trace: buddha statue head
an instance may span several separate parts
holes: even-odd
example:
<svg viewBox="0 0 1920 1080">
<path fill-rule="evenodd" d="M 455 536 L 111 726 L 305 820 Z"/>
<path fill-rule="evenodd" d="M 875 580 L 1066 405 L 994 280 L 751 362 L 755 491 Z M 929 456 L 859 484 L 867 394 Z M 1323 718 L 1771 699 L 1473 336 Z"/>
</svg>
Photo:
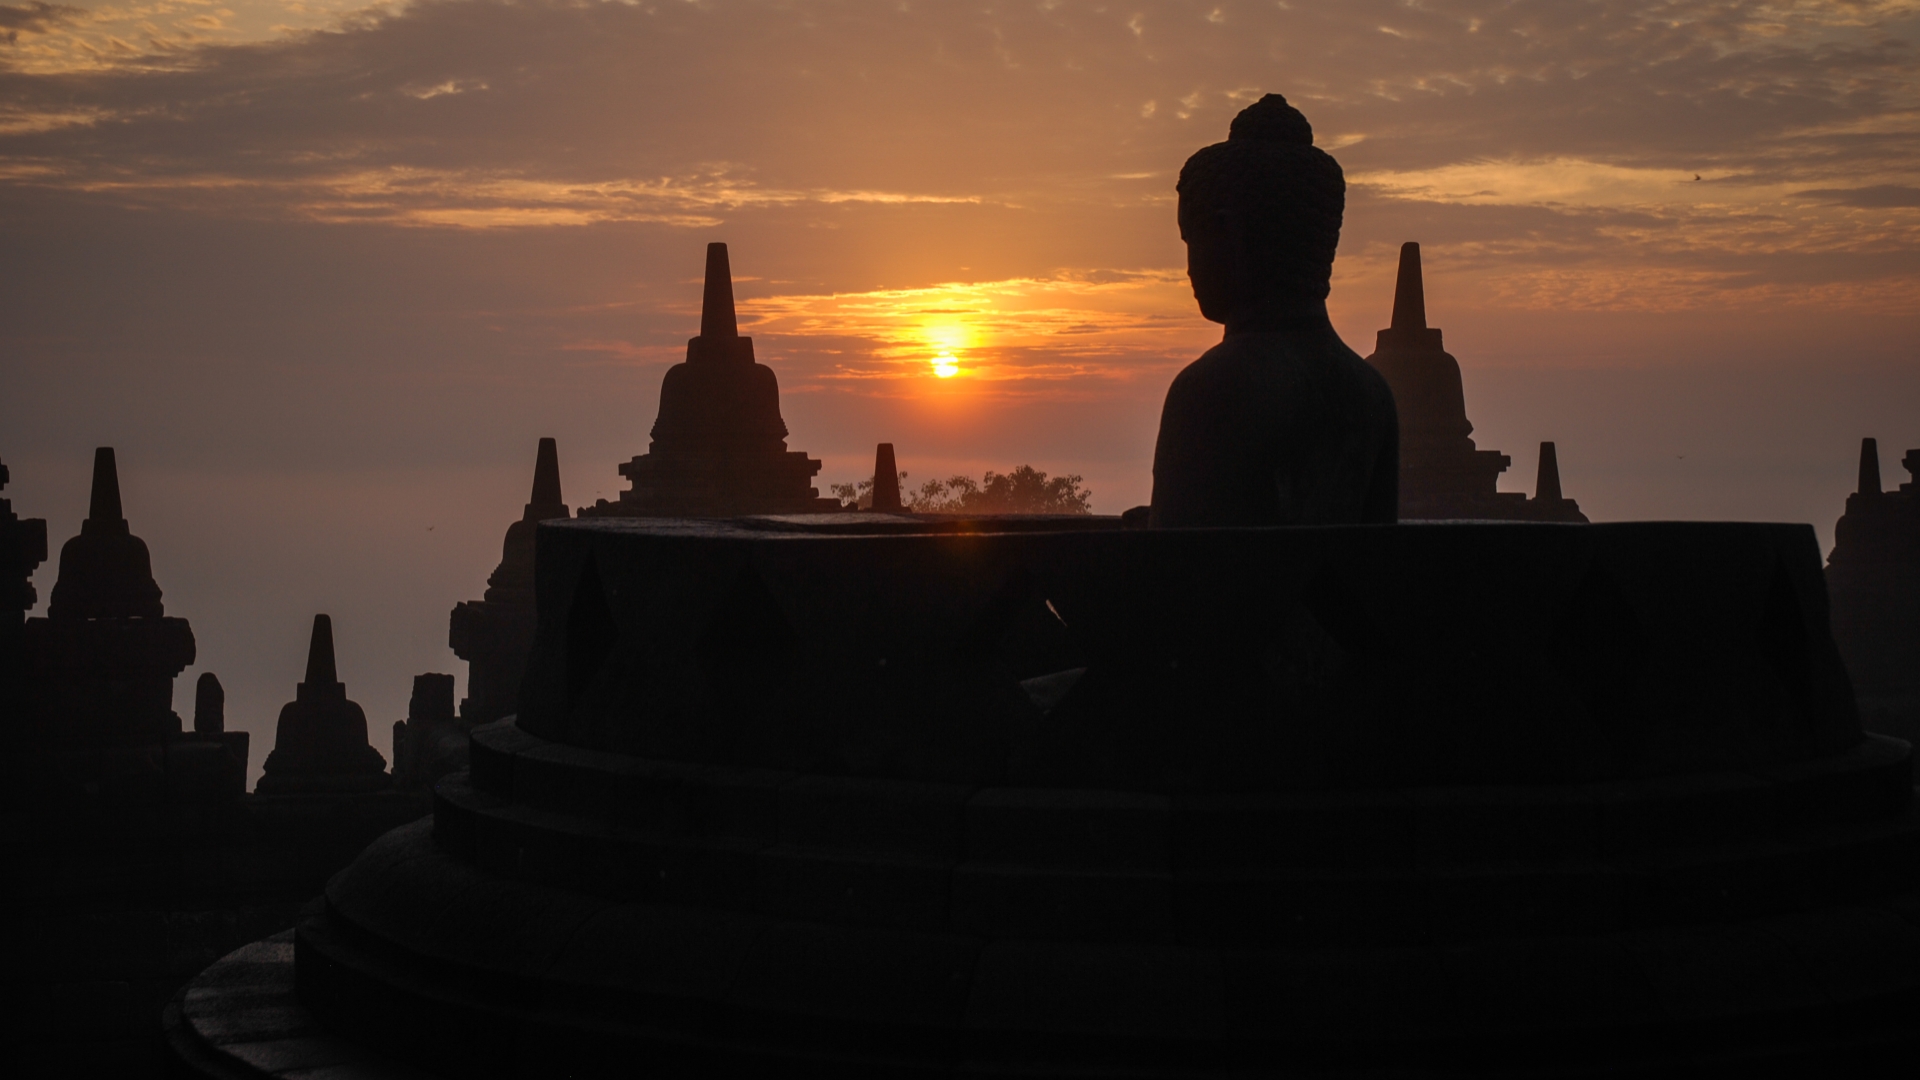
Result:
<svg viewBox="0 0 1920 1080">
<path fill-rule="evenodd" d="M 1188 248 L 1189 278 L 1204 318 L 1227 325 L 1228 333 L 1276 328 L 1325 319 L 1324 307 L 1344 209 L 1344 176 L 1333 157 L 1312 145 L 1312 129 L 1306 118 L 1279 94 L 1268 94 L 1236 115 L 1227 140 L 1199 150 L 1184 163 L 1177 186 L 1179 226 Z"/>
</svg>

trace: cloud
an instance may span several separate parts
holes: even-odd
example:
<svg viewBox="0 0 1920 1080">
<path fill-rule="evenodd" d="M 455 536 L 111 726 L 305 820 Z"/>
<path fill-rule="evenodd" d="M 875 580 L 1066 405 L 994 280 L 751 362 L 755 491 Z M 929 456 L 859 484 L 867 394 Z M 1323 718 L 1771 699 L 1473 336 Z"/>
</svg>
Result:
<svg viewBox="0 0 1920 1080">
<path fill-rule="evenodd" d="M 1920 208 L 1920 187 L 1892 184 L 1882 184 L 1863 187 L 1815 189 L 1794 192 L 1797 197 L 1818 200 L 1836 205 L 1867 209 L 1898 208 Z"/>
<path fill-rule="evenodd" d="M 74 17 L 82 14 L 82 9 L 70 6 L 36 1 L 25 5 L 0 5 L 0 30 L 7 31 L 6 41 L 10 44 L 16 41 L 18 32 L 45 33 L 57 26 L 72 21 Z"/>
<path fill-rule="evenodd" d="M 1606 284 L 1630 267 L 1657 264 L 1699 286 L 1676 291 L 1748 304 L 1750 270 L 1724 277 L 1733 260 L 1799 284 L 1811 272 L 1839 286 L 1855 279 L 1832 255 L 1915 251 L 1916 227 L 1898 193 L 1920 187 L 1920 8 L 1893 0 L 1833 4 L 1779 0 L 1358 1 L 1342 5 L 1146 2 L 1124 9 L 1079 2 L 983 9 L 941 5 L 882 7 L 844 0 L 653 5 L 564 0 L 429 0 L 362 11 L 300 4 L 301 16 L 331 20 L 289 33 L 242 5 L 219 41 L 165 34 L 0 73 L 0 206 L 71 197 L 140 211 L 340 226 L 519 231 L 633 225 L 679 231 L 750 228 L 795 245 L 781 272 L 833 293 L 954 281 L 1040 278 L 1086 268 L 1177 266 L 1166 225 L 1178 163 L 1197 146 L 1222 137 L 1231 114 L 1264 89 L 1286 91 L 1342 160 L 1354 185 L 1342 259 L 1348 275 L 1378 271 L 1400 238 L 1456 236 L 1504 274 L 1598 275 L 1592 297 L 1647 295 Z M 1904 282 L 1915 270 L 1881 261 L 1875 272 Z"/>
</svg>

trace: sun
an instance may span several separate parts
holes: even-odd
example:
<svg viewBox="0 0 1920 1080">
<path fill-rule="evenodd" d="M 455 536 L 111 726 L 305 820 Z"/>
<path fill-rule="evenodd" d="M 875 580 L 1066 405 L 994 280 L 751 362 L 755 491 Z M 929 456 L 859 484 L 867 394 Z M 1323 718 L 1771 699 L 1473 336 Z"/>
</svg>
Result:
<svg viewBox="0 0 1920 1080">
<path fill-rule="evenodd" d="M 943 354 L 933 358 L 932 363 L 934 372 L 938 378 L 947 379 L 956 376 L 960 370 L 956 358 L 949 354 Z"/>
</svg>

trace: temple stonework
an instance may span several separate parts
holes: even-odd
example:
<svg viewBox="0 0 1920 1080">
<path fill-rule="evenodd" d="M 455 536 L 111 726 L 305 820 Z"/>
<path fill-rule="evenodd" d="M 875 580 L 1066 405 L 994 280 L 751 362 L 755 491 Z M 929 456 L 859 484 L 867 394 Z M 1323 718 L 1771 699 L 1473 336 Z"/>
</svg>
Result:
<svg viewBox="0 0 1920 1080">
<path fill-rule="evenodd" d="M 28 713 L 28 690 L 25 661 L 25 616 L 38 600 L 31 580 L 33 572 L 48 556 L 45 519 L 21 518 L 12 510 L 11 500 L 0 498 L 0 715 L 16 726 Z M 0 463 L 0 490 L 10 481 L 10 474 L 4 463 Z"/>
<path fill-rule="evenodd" d="M 44 522 L 5 520 L 0 559 L 9 565 L 2 632 L 8 637 L 0 667 L 0 697 L 21 740 L 8 759 L 4 787 L 15 802 L 100 802 L 153 807 L 162 803 L 206 805 L 229 803 L 244 793 L 249 735 L 217 729 L 186 732 L 172 706 L 174 678 L 196 658 L 196 644 L 187 620 L 166 616 L 146 543 L 132 532 L 123 513 L 114 450 L 96 449 L 89 510 L 80 533 L 62 545 L 59 573 L 45 617 L 22 619 L 37 597 L 24 578 L 46 554 Z M 10 508 L 0 506 L 0 517 L 12 519 Z"/>
<path fill-rule="evenodd" d="M 870 509 L 877 512 L 900 512 L 904 509 L 894 445 L 890 443 L 879 443 L 876 448 L 876 460 Z"/>
<path fill-rule="evenodd" d="M 785 447 L 788 430 L 780 414 L 778 385 L 774 371 L 754 359 L 752 338 L 739 336 L 726 244 L 708 244 L 700 335 L 689 340 L 686 361 L 669 369 L 664 379 L 649 451 L 618 468 L 633 486 L 614 502 L 603 500 L 581 511 L 582 516 L 705 517 L 835 511 L 840 508 L 836 499 L 821 498 L 811 482 L 823 463 Z"/>
<path fill-rule="evenodd" d="M 473 722 L 454 713 L 454 675 L 429 673 L 415 676 L 407 720 L 395 722 L 393 729 L 394 759 L 392 769 L 395 787 L 403 791 L 431 791 L 435 783 L 444 776 L 466 769 L 468 765 L 467 743 Z M 519 660 L 524 667 L 524 652 Z"/>
<path fill-rule="evenodd" d="M 1877 730 L 1909 740 L 1920 733 L 1920 450 L 1908 450 L 1902 463 L 1915 478 L 1893 490 L 1883 490 L 1876 439 L 1862 441 L 1857 487 L 1835 527 L 1835 543 L 1826 568 L 1834 636 L 1850 672 L 1865 724 Z"/>
<path fill-rule="evenodd" d="M 1554 444 L 1543 442 L 1536 497 L 1498 491 L 1498 479 L 1513 460 L 1499 451 L 1478 449 L 1470 436 L 1474 427 L 1467 418 L 1459 363 L 1443 347 L 1441 330 L 1427 325 L 1419 244 L 1410 242 L 1402 245 L 1390 327 L 1378 331 L 1376 351 L 1366 360 L 1386 377 L 1395 398 L 1400 428 L 1399 516 L 1406 520 L 1474 519 L 1586 522 L 1575 501 L 1561 496 Z"/>
<path fill-rule="evenodd" d="M 186 619 L 166 617 L 145 542 L 133 533 L 123 515 L 114 451 L 106 446 L 96 450 L 89 513 L 79 534 L 62 545 L 59 573 L 45 617 L 27 620 L 27 653 L 38 684 L 38 733 L 52 743 L 97 745 L 157 744 L 182 731 L 182 721 L 172 708 L 173 679 L 195 659 L 195 640 Z"/>
<path fill-rule="evenodd" d="M 510 524 L 504 540 L 502 560 L 489 578 L 483 600 L 458 603 L 449 616 L 449 645 L 459 658 L 469 663 L 468 694 L 461 704 L 460 719 L 468 725 L 491 722 L 513 713 L 535 628 L 534 581 L 536 526 L 542 521 L 568 518 L 571 514 L 562 494 L 555 439 L 541 438 L 538 446 L 532 490 L 521 519 Z"/>
<path fill-rule="evenodd" d="M 391 786 L 384 757 L 369 745 L 364 710 L 346 697 L 345 686 L 337 677 L 330 617 L 320 613 L 314 619 L 305 679 L 297 685 L 295 701 L 286 704 L 279 715 L 274 750 L 267 756 L 256 792 L 263 795 L 336 794 L 377 791 Z"/>
<path fill-rule="evenodd" d="M 194 635 L 185 620 L 167 616 L 146 544 L 133 534 L 121 505 L 115 453 L 104 447 L 95 452 L 90 509 L 78 535 L 61 547 L 58 585 L 36 596 L 29 576 L 48 556 L 46 522 L 18 516 L 0 499 L 0 719 L 10 739 L 0 763 L 0 806 L 9 825 L 0 841 L 0 858 L 11 874 L 8 966 L 15 1024 L 6 1050 L 12 1076 L 153 1076 L 165 1002 L 194 969 L 293 919 L 352 855 L 381 833 L 430 810 L 424 798 L 391 792 L 299 799 L 260 798 L 246 793 L 249 732 L 228 729 L 225 694 L 213 672 L 198 672 L 189 731 L 173 708 L 176 675 L 197 659 Z M 36 600 L 51 602 L 30 620 Z"/>
</svg>

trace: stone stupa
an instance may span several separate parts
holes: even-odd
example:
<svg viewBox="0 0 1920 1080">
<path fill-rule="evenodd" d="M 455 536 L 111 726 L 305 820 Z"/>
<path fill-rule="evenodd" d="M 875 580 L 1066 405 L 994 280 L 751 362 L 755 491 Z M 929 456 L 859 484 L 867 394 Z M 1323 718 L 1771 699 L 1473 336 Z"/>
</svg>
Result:
<svg viewBox="0 0 1920 1080">
<path fill-rule="evenodd" d="M 837 499 L 822 498 L 811 483 L 823 463 L 786 447 L 787 428 L 780 414 L 778 382 L 773 370 L 755 360 L 751 338 L 738 334 L 727 245 L 708 244 L 700 335 L 688 341 L 687 360 L 669 369 L 664 379 L 649 451 L 618 468 L 633 486 L 613 502 L 601 499 L 581 516 L 699 517 L 826 512 L 841 509 Z"/>
<path fill-rule="evenodd" d="M 444 776 L 467 768 L 469 735 L 473 724 L 454 712 L 454 675 L 439 673 L 425 673 L 414 677 L 407 718 L 393 725 L 393 753 L 392 774 L 395 787 L 402 791 L 428 791 Z"/>
<path fill-rule="evenodd" d="M 1443 347 L 1441 330 L 1427 325 L 1419 244 L 1409 242 L 1402 244 L 1390 327 L 1378 331 L 1376 351 L 1365 359 L 1386 377 L 1396 401 L 1400 428 L 1399 517 L 1404 520 L 1466 519 L 1586 522 L 1575 501 L 1561 496 L 1556 455 L 1550 443 L 1542 443 L 1539 488 L 1531 501 L 1524 493 L 1499 492 L 1498 479 L 1513 460 L 1501 451 L 1478 449 L 1471 435 L 1474 425 L 1467 419 L 1460 365 Z"/>
<path fill-rule="evenodd" d="M 368 743 L 366 718 L 361 706 L 346 697 L 344 683 L 337 678 L 330 616 L 318 613 L 314 618 L 305 680 L 297 685 L 296 699 L 286 704 L 279 715 L 274 748 L 263 764 L 264 774 L 254 789 L 261 795 L 341 794 L 382 790 L 391 785 L 384 757 Z"/>
<path fill-rule="evenodd" d="M 905 509 L 900 486 L 900 475 L 897 468 L 894 444 L 881 442 L 877 447 L 870 509 L 877 512 L 901 512 Z"/>
<path fill-rule="evenodd" d="M 1862 439 L 1857 486 L 1834 530 L 1835 543 L 1825 572 L 1831 596 L 1834 638 L 1849 668 L 1865 724 L 1883 733 L 1910 740 L 1920 733 L 1920 450 L 1908 450 L 1902 463 L 1916 478 L 1892 490 L 1883 490 L 1876 439 Z"/>
<path fill-rule="evenodd" d="M 555 439 L 539 439 L 532 490 L 521 519 L 512 523 L 505 534 L 501 561 L 489 578 L 483 600 L 460 602 L 450 613 L 449 644 L 457 656 L 469 664 L 467 695 L 460 708 L 460 719 L 468 725 L 493 721 L 514 712 L 522 674 L 533 639 L 535 624 L 534 595 L 535 533 L 538 522 L 568 518 L 571 514 L 562 494 Z"/>
<path fill-rule="evenodd" d="M 123 514 L 114 450 L 105 446 L 96 450 L 89 511 L 79 534 L 62 545 L 59 572 L 46 617 L 27 620 L 27 652 L 39 695 L 39 733 L 50 742 L 71 745 L 157 745 L 182 731 L 182 720 L 172 709 L 173 679 L 195 659 L 195 640 L 186 619 L 166 617 L 146 542 L 132 532 Z"/>
</svg>

